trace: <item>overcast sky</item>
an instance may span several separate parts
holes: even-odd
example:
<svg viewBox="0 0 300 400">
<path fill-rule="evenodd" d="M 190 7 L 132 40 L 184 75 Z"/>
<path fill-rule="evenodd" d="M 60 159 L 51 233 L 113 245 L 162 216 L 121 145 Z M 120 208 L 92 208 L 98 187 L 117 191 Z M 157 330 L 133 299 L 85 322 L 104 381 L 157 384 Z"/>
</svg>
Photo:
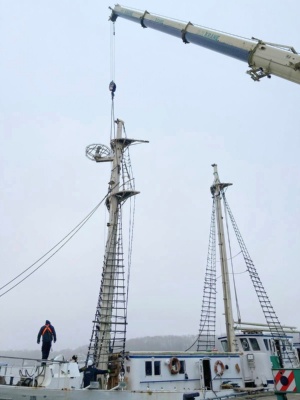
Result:
<svg viewBox="0 0 300 400">
<path fill-rule="evenodd" d="M 116 25 L 115 79 L 117 86 L 114 114 L 125 121 L 127 136 L 151 142 L 131 148 L 131 155 L 137 190 L 135 223 L 128 316 L 128 337 L 176 334 L 198 334 L 210 223 L 211 203 L 212 163 L 218 163 L 221 180 L 235 184 L 227 190 L 227 197 L 248 249 L 281 323 L 300 327 L 299 302 L 299 208 L 300 192 L 299 169 L 299 85 L 274 77 L 256 83 L 246 74 L 247 64 L 191 44 L 185 45 L 175 38 L 118 18 Z M 85 157 L 85 147 L 93 142 L 109 145 L 111 101 L 108 87 L 111 77 L 109 7 L 115 4 L 92 0 L 0 0 L 0 125 L 1 199 L 0 254 L 1 264 L 0 287 L 12 279 L 44 254 L 88 214 L 106 194 L 110 165 L 93 163 Z M 58 338 L 55 349 L 72 348 L 89 343 L 100 284 L 105 238 L 106 211 L 104 206 L 66 247 L 21 285 L 1 297 L 0 349 L 37 349 L 36 334 L 46 318 L 56 327 Z M 300 5 L 299 0 L 261 0 L 159 1 L 131 0 L 129 6 L 243 36 L 291 46 L 300 51 L 299 21 Z M 242 320 L 264 322 L 242 259 L 239 255 L 234 260 Z M 218 300 L 217 334 L 223 331 L 221 282 L 218 278 Z M 233 246 L 233 256 L 239 252 Z"/>
</svg>

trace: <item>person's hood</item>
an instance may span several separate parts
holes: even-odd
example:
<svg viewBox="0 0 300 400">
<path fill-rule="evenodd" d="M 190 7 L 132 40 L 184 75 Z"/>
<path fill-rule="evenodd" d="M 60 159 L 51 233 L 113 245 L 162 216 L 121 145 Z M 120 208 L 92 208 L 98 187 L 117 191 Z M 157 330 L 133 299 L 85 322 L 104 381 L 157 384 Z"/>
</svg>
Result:
<svg viewBox="0 0 300 400">
<path fill-rule="evenodd" d="M 49 320 L 46 320 L 45 324 L 48 325 L 50 325 L 51 324 Z"/>
</svg>

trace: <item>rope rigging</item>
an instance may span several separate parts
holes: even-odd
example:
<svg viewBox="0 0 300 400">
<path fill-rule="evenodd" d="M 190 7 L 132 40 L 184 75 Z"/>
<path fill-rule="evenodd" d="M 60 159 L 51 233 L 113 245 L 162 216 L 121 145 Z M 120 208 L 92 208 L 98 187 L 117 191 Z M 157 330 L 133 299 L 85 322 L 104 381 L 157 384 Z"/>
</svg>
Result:
<svg viewBox="0 0 300 400">
<path fill-rule="evenodd" d="M 226 226 L 227 236 L 228 245 L 230 256 L 230 260 L 231 266 L 232 276 L 234 291 L 236 306 L 237 313 L 237 317 L 239 322 L 241 321 L 241 316 L 238 299 L 237 292 L 235 277 L 235 275 L 233 267 L 233 261 L 230 237 L 229 232 L 228 217 L 227 208 L 225 207 L 226 201 L 225 196 L 225 192 L 223 192 L 222 197 L 223 197 L 224 205 L 224 210 Z"/>
<path fill-rule="evenodd" d="M 20 277 L 32 268 L 42 260 L 48 255 L 50 255 L 46 259 L 31 272 L 22 279 L 15 284 L 4 292 L 0 294 L 0 298 L 6 294 L 19 285 L 31 276 L 35 272 L 39 269 L 65 246 L 87 222 L 94 214 L 100 206 L 106 199 L 110 195 L 107 193 L 104 197 L 93 209 L 83 220 L 79 223 L 66 235 L 55 245 L 42 256 L 27 268 L 1 287 L 0 286 L 0 290 L 2 290 Z M 56 252 L 54 250 L 57 248 Z"/>
</svg>

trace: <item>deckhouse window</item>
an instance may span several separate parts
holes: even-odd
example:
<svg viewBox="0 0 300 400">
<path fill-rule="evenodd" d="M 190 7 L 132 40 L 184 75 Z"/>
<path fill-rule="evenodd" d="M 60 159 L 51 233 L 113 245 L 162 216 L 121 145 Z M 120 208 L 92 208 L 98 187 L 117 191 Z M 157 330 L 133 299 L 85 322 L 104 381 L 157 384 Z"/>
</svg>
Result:
<svg viewBox="0 0 300 400">
<path fill-rule="evenodd" d="M 152 376 L 154 372 L 154 375 L 161 375 L 161 362 L 159 361 L 153 361 L 155 362 L 149 361 L 145 361 L 145 375 L 148 376 Z"/>
<path fill-rule="evenodd" d="M 221 343 L 222 347 L 224 352 L 228 352 L 228 344 L 227 340 L 222 340 Z"/>
<path fill-rule="evenodd" d="M 260 349 L 258 342 L 256 338 L 249 338 L 253 351 L 259 351 Z"/>
<path fill-rule="evenodd" d="M 179 374 L 184 374 L 185 372 L 185 361 L 180 361 L 180 367 Z"/>
<path fill-rule="evenodd" d="M 151 376 L 152 374 L 152 362 L 150 361 L 146 361 L 145 364 L 145 372 L 146 376 Z"/>
<path fill-rule="evenodd" d="M 246 338 L 242 338 L 241 340 L 240 338 L 240 341 L 242 345 L 243 350 L 245 351 L 249 351 L 250 349 L 248 341 Z"/>
<path fill-rule="evenodd" d="M 268 339 L 264 339 L 264 343 L 267 351 L 268 349 L 269 351 L 269 346 Z"/>
<path fill-rule="evenodd" d="M 154 375 L 161 375 L 161 365 L 160 361 L 154 361 Z"/>
</svg>

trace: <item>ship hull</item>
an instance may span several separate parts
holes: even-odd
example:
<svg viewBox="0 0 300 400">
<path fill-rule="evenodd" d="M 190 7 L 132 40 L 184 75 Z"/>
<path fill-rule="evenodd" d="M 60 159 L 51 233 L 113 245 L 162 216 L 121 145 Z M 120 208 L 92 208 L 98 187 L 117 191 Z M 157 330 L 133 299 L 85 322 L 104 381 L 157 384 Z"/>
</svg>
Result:
<svg viewBox="0 0 300 400">
<path fill-rule="evenodd" d="M 223 391 L 218 393 L 207 391 L 198 391 L 194 392 L 188 391 L 165 391 L 161 392 L 145 391 L 107 390 L 91 390 L 87 389 L 71 390 L 59 390 L 43 388 L 28 388 L 3 385 L 0 388 L 0 400 L 57 400 L 55 399 L 64 400 L 142 400 L 146 399 L 157 400 L 182 400 L 184 395 L 193 393 L 197 393 L 199 399 L 206 399 L 234 395 L 233 390 L 221 390 Z"/>
</svg>

